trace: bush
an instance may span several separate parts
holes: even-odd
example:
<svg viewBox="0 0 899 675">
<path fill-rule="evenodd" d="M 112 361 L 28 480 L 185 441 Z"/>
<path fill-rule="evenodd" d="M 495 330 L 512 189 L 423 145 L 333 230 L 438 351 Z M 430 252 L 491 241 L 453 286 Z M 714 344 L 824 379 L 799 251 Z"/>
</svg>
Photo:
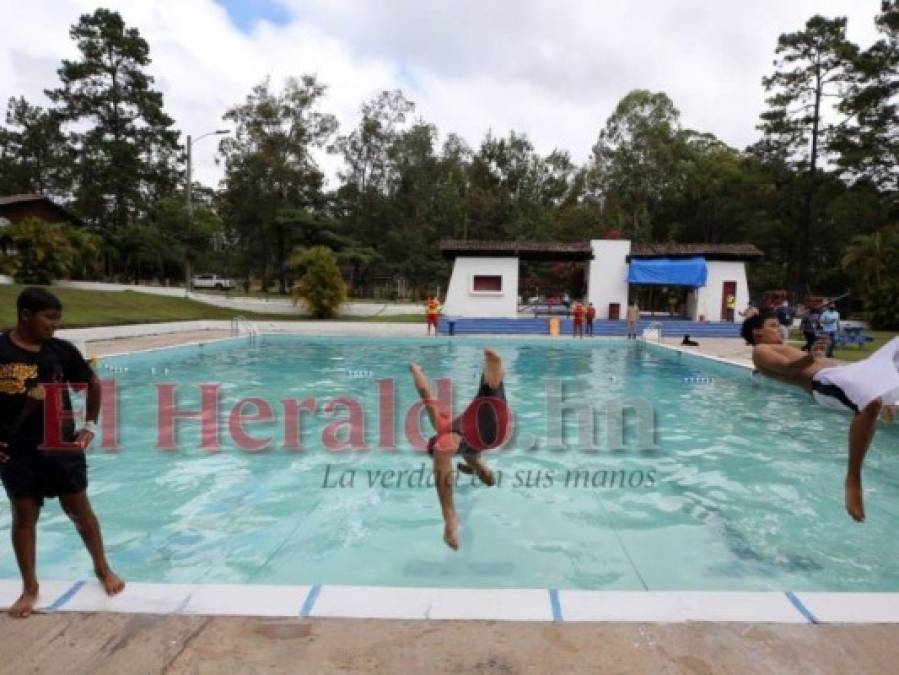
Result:
<svg viewBox="0 0 899 675">
<path fill-rule="evenodd" d="M 871 328 L 882 330 L 899 330 L 899 280 L 889 280 L 875 287 L 865 294 L 865 306 L 869 311 L 869 320 Z"/>
<path fill-rule="evenodd" d="M 297 250 L 290 262 L 291 267 L 302 271 L 302 275 L 293 290 L 294 303 L 302 300 L 309 311 L 317 318 L 329 318 L 335 315 L 340 306 L 347 300 L 347 289 L 340 272 L 334 252 L 322 246 Z"/>
<path fill-rule="evenodd" d="M 94 235 L 74 228 L 64 223 L 50 223 L 38 218 L 27 218 L 8 227 L 4 234 L 9 238 L 16 252 L 9 257 L 6 267 L 17 283 L 26 284 L 47 285 L 60 278 L 67 276 L 81 259 L 95 253 L 99 248 L 99 243 Z"/>
</svg>

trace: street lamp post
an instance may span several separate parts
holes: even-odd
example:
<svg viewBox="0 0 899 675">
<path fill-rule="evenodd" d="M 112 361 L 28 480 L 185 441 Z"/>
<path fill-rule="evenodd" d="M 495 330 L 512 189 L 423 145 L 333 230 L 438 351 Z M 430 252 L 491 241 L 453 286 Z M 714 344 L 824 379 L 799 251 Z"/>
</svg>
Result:
<svg viewBox="0 0 899 675">
<path fill-rule="evenodd" d="M 202 135 L 195 139 L 189 134 L 186 138 L 186 185 L 185 190 L 187 218 L 187 243 L 185 247 L 185 297 L 189 297 L 192 274 L 189 249 L 192 224 L 193 209 L 192 204 L 192 148 L 193 144 L 209 136 L 228 134 L 231 130 L 223 129 L 219 129 Z"/>
</svg>

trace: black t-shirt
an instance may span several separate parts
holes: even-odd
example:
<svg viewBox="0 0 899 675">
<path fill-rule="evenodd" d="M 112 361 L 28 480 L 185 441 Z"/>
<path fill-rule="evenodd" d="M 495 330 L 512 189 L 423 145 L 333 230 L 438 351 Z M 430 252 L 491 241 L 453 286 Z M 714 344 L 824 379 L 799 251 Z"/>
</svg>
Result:
<svg viewBox="0 0 899 675">
<path fill-rule="evenodd" d="M 15 345 L 7 331 L 0 334 L 0 440 L 6 442 L 11 450 L 36 448 L 44 442 L 44 399 L 46 392 L 42 385 L 48 383 L 88 383 L 94 375 L 93 371 L 75 346 L 65 340 L 52 338 L 43 344 L 39 352 L 32 352 Z M 62 439 L 69 442 L 74 440 L 74 421 L 66 420 L 62 426 Z M 63 409 L 69 412 L 72 408 L 67 387 L 62 394 Z"/>
</svg>

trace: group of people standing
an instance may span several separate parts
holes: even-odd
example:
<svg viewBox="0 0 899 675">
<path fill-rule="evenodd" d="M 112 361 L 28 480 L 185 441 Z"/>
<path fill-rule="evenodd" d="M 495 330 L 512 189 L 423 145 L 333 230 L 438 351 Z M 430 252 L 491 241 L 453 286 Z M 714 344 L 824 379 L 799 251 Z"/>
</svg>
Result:
<svg viewBox="0 0 899 675">
<path fill-rule="evenodd" d="M 806 343 L 801 347 L 801 351 L 810 352 L 819 338 L 826 338 L 826 346 L 823 351 L 826 358 L 831 358 L 837 342 L 837 336 L 840 331 L 841 317 L 832 301 L 825 306 L 823 311 L 818 307 L 809 307 L 802 315 L 800 321 L 800 328 Z M 776 307 L 772 311 L 773 317 L 777 320 L 784 344 L 788 341 L 796 314 L 794 307 L 785 299 Z M 747 309 L 738 313 L 746 320 L 759 314 L 759 309 L 750 302 Z"/>
<path fill-rule="evenodd" d="M 596 311 L 592 302 L 585 305 L 577 300 L 572 308 L 573 326 L 573 337 L 584 337 L 586 328 L 586 334 L 593 336 L 593 325 L 596 315 Z"/>
<path fill-rule="evenodd" d="M 811 350 L 820 333 L 827 338 L 827 345 L 825 349 L 825 356 L 829 358 L 833 356 L 837 335 L 840 329 L 840 315 L 832 302 L 826 306 L 824 311 L 820 312 L 818 308 L 813 308 L 806 311 L 801 320 L 800 327 L 807 343 L 800 349 L 807 352 Z"/>
</svg>

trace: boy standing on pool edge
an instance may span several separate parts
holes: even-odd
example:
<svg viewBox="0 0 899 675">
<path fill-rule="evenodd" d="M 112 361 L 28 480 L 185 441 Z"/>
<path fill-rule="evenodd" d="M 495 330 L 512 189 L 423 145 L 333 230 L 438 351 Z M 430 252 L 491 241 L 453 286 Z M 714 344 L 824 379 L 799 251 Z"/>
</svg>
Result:
<svg viewBox="0 0 899 675">
<path fill-rule="evenodd" d="M 61 319 L 62 305 L 55 296 L 43 288 L 31 287 L 22 291 L 17 300 L 17 326 L 0 334 L 0 476 L 10 501 L 12 516 L 12 542 L 23 583 L 23 595 L 7 610 L 10 616 L 24 618 L 31 614 L 38 600 L 39 586 L 36 574 L 36 526 L 45 497 L 58 497 L 62 508 L 73 522 L 92 559 L 96 576 L 109 596 L 119 593 L 126 585 L 110 568 L 105 556 L 100 527 L 87 496 L 87 472 L 85 452 L 94 437 L 101 399 L 100 381 L 72 343 L 52 337 Z M 66 387 L 61 391 L 62 419 L 45 421 L 46 386 L 57 384 L 87 384 L 86 423 L 76 435 L 71 417 L 71 402 Z M 47 424 L 55 424 L 62 432 L 62 440 L 69 447 L 51 448 L 45 446 Z"/>
</svg>

